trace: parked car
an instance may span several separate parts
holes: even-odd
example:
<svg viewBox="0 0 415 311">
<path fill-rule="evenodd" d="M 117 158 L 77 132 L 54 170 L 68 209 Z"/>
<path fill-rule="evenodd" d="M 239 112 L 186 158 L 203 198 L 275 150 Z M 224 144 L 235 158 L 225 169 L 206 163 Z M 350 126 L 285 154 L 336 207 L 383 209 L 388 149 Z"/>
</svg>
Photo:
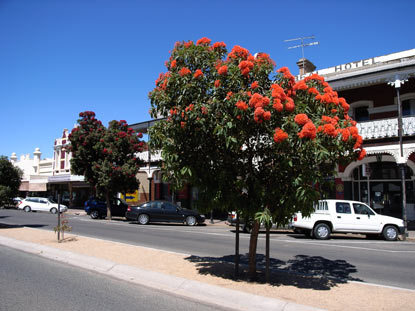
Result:
<svg viewBox="0 0 415 311">
<path fill-rule="evenodd" d="M 58 211 L 58 204 L 52 200 L 47 198 L 39 197 L 28 197 L 24 199 L 23 199 L 19 205 L 18 208 L 24 210 L 25 212 L 38 211 L 48 211 L 52 213 L 52 214 L 56 214 Z M 60 204 L 59 209 L 60 212 L 66 212 L 68 208 L 64 205 Z"/>
<path fill-rule="evenodd" d="M 106 200 L 97 198 L 91 198 L 85 202 L 85 206 L 84 211 L 93 219 L 97 219 L 102 218 L 107 216 L 107 205 Z M 128 207 L 128 204 L 120 198 L 111 198 L 110 201 L 111 216 L 117 216 L 124 217 Z"/>
<path fill-rule="evenodd" d="M 193 210 L 182 208 L 170 202 L 164 201 L 150 201 L 145 203 L 138 206 L 130 206 L 124 216 L 129 220 L 138 221 L 138 223 L 143 225 L 147 224 L 151 222 L 171 222 L 184 223 L 187 225 L 192 226 L 203 223 L 205 220 L 205 216 L 200 214 Z"/>
<path fill-rule="evenodd" d="M 398 235 L 403 233 L 404 228 L 404 224 L 402 219 L 381 215 L 373 211 L 369 206 L 364 203 L 356 201 L 338 200 L 322 200 L 314 205 L 314 211 L 308 218 L 299 213 L 295 214 L 293 219 L 292 226 L 295 232 L 304 233 L 313 236 L 317 239 L 329 239 L 331 234 L 336 232 L 343 233 L 358 233 L 365 234 L 370 236 L 375 235 L 382 235 L 387 241 L 393 241 L 398 239 Z"/>
</svg>

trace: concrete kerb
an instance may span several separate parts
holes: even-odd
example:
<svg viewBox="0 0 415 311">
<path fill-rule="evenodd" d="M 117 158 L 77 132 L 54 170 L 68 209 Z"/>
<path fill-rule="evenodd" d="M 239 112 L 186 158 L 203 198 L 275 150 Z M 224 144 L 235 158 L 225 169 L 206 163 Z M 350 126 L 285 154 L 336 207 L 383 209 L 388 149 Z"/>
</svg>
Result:
<svg viewBox="0 0 415 311">
<path fill-rule="evenodd" d="M 316 308 L 285 301 L 242 292 L 170 275 L 126 265 L 118 264 L 114 262 L 100 258 L 83 255 L 77 253 L 61 250 L 51 247 L 1 236 L 0 237 L 0 245 L 16 249 L 56 261 L 85 269 L 144 286 L 168 292 L 177 295 L 223 307 L 238 310 L 254 311 L 258 310 L 293 311 L 303 311 L 324 310 Z"/>
</svg>

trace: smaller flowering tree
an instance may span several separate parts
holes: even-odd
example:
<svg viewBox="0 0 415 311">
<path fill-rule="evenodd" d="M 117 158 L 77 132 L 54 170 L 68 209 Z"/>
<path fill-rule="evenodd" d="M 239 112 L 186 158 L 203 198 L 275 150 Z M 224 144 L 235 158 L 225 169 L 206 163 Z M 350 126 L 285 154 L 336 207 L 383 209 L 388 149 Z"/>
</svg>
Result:
<svg viewBox="0 0 415 311">
<path fill-rule="evenodd" d="M 139 139 L 143 137 L 141 133 L 136 133 L 133 129 L 129 127 L 125 120 L 117 121 L 114 120 L 109 123 L 108 128 L 104 127 L 101 122 L 95 118 L 95 112 L 87 111 L 79 114 L 80 118 L 78 121 L 79 126 L 74 128 L 69 136 L 70 143 L 70 151 L 72 152 L 71 165 L 72 173 L 85 176 L 85 178 L 90 184 L 94 186 L 97 192 L 105 196 L 107 204 L 107 217 L 111 220 L 110 198 L 118 192 L 126 192 L 135 191 L 138 187 L 138 182 L 136 176 L 142 162 L 136 157 L 136 153 L 142 151 L 144 143 Z"/>
<path fill-rule="evenodd" d="M 335 173 L 336 164 L 342 161 L 352 161 L 364 158 L 365 152 L 361 147 L 362 141 L 354 122 L 347 114 L 349 106 L 329 85 L 322 77 L 314 74 L 298 82 L 284 66 L 275 72 L 275 64 L 268 54 L 260 53 L 253 55 L 245 48 L 236 45 L 229 54 L 223 41 L 212 44 L 209 38 L 201 38 L 195 45 L 192 41 L 176 43 L 169 59 L 166 63 L 168 71 L 160 75 L 156 82 L 156 87 L 150 94 L 153 118 L 162 114 L 166 119 L 157 123 L 150 129 L 151 143 L 153 148 L 161 149 L 164 162 L 164 173 L 174 185 L 180 186 L 186 180 L 199 188 L 199 204 L 218 206 L 242 212 L 252 219 L 264 211 L 279 223 L 284 223 L 298 210 L 308 215 L 312 210 L 312 203 L 321 197 L 321 192 L 316 185 L 320 185 Z M 249 251 L 249 274 L 251 279 L 255 278 L 256 266 L 256 251 L 259 223 L 255 220 L 251 236 Z"/>
</svg>

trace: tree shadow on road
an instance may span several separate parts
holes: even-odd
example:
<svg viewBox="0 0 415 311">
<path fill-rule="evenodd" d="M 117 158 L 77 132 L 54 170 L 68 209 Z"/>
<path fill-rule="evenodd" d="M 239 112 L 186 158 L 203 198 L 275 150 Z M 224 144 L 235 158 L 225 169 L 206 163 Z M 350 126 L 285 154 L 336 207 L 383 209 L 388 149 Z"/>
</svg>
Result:
<svg viewBox="0 0 415 311">
<path fill-rule="evenodd" d="M 321 290 L 329 290 L 339 284 L 343 284 L 349 281 L 362 281 L 352 276 L 352 274 L 357 272 L 356 267 L 343 260 L 330 260 L 320 256 L 297 255 L 292 259 L 286 262 L 274 258 L 270 258 L 270 280 L 269 284 L 273 286 L 294 286 L 298 288 Z M 221 257 L 201 257 L 192 255 L 184 259 L 196 264 L 199 274 L 208 275 L 212 275 L 217 277 L 239 281 L 248 281 L 248 254 L 240 256 L 240 270 L 239 277 L 235 280 L 234 273 L 234 255 L 230 255 Z M 257 283 L 265 283 L 265 256 L 261 254 L 257 254 Z"/>
<path fill-rule="evenodd" d="M 27 224 L 23 225 L 7 224 L 0 223 L 0 229 L 6 229 L 21 228 L 25 227 L 34 228 L 39 228 L 44 227 L 47 225 L 39 224 Z"/>
</svg>

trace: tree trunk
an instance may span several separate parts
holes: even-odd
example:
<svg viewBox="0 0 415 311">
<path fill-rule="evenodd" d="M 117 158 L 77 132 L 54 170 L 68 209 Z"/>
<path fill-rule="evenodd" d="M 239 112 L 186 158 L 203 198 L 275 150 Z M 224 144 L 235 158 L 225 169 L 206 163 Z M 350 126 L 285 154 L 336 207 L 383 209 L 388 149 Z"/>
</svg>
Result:
<svg viewBox="0 0 415 311">
<path fill-rule="evenodd" d="M 249 266 L 248 277 L 250 281 L 255 281 L 257 276 L 256 273 L 256 257 L 257 243 L 260 224 L 257 220 L 254 220 L 252 225 L 252 229 L 250 238 L 249 249 Z"/>
<path fill-rule="evenodd" d="M 236 226 L 235 245 L 235 264 L 234 277 L 236 280 L 239 276 L 239 237 L 240 225 L 239 214 L 237 211 L 236 220 Z"/>
<path fill-rule="evenodd" d="M 270 281 L 270 227 L 268 224 L 266 227 L 266 282 L 269 283 Z"/>
<path fill-rule="evenodd" d="M 107 218 L 108 220 L 112 220 L 111 209 L 109 194 L 108 189 L 106 192 L 106 196 L 107 212 Z"/>
</svg>

